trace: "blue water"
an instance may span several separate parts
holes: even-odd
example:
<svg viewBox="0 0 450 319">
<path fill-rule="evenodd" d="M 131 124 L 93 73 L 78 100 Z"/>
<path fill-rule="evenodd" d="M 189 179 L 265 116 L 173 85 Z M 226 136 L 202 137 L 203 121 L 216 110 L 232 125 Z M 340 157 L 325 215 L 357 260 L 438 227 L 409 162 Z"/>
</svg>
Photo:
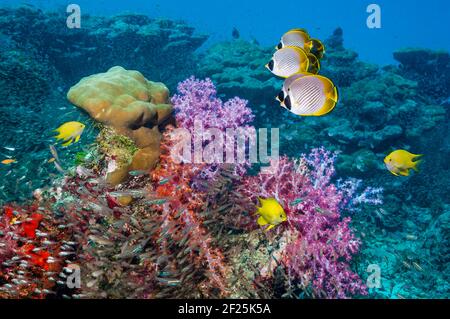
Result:
<svg viewBox="0 0 450 319">
<path fill-rule="evenodd" d="M 316 38 L 325 38 L 337 27 L 343 27 L 345 34 L 346 46 L 358 52 L 363 60 L 379 64 L 393 63 L 392 52 L 400 47 L 420 47 L 425 46 L 431 49 L 442 49 L 449 50 L 448 31 L 450 27 L 450 13 L 447 0 L 432 0 L 428 1 L 414 0 L 387 0 L 369 1 L 351 0 L 335 1 L 331 0 L 313 1 L 295 1 L 249 0 L 213 1 L 209 0 L 169 1 L 139 0 L 100 0 L 96 1 L 79 0 L 74 2 L 81 6 L 82 12 L 103 15 L 111 15 L 126 11 L 145 14 L 155 17 L 161 17 L 185 20 L 199 31 L 211 34 L 210 43 L 230 38 L 232 28 L 236 27 L 245 39 L 254 38 L 263 45 L 272 46 L 285 30 L 301 26 L 307 29 Z M 33 4 L 41 8 L 63 10 L 66 5 L 75 1 L 45 0 L 34 0 L 26 1 L 2 0 L 3 5 L 12 5 L 23 3 Z M 369 29 L 366 25 L 367 16 L 366 9 L 370 3 L 380 4 L 382 29 Z"/>
</svg>

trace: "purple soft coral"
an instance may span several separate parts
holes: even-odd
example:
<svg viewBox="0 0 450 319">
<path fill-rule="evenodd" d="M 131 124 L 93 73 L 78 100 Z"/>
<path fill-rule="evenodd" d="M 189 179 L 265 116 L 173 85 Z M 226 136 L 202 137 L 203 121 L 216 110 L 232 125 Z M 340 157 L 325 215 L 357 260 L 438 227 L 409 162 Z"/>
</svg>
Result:
<svg viewBox="0 0 450 319">
<path fill-rule="evenodd" d="M 216 88 L 210 79 L 201 80 L 191 77 L 177 85 L 178 93 L 173 96 L 172 101 L 176 113 L 175 117 L 179 126 L 193 131 L 194 123 L 197 119 L 202 122 L 204 128 L 217 128 L 224 131 L 228 128 L 235 128 L 244 127 L 254 119 L 251 109 L 247 107 L 247 101 L 236 97 L 225 102 L 218 98 Z"/>
<path fill-rule="evenodd" d="M 260 174 L 256 176 L 247 177 L 239 190 L 248 196 L 256 203 L 256 197 L 275 197 L 283 205 L 288 217 L 287 229 L 282 233 L 283 243 L 276 254 L 289 275 L 291 280 L 296 282 L 305 289 L 311 287 L 314 296 L 325 298 L 343 298 L 358 294 L 366 294 L 366 288 L 357 275 L 351 271 L 349 264 L 353 255 L 359 251 L 360 242 L 354 235 L 349 226 L 350 218 L 341 218 L 342 202 L 354 202 L 354 198 L 346 198 L 350 195 L 354 197 L 354 192 L 350 193 L 342 190 L 336 185 L 332 183 L 336 154 L 327 151 L 323 148 L 313 149 L 309 156 L 302 156 L 298 161 L 293 161 L 285 157 L 280 158 L 275 170 L 270 174 Z M 267 267 L 263 270 L 266 276 L 271 272 Z"/>
<path fill-rule="evenodd" d="M 211 137 L 206 134 L 205 130 L 214 129 L 222 135 L 224 145 L 222 158 L 214 157 L 214 161 L 205 160 L 205 153 L 202 152 L 204 161 L 210 163 L 199 174 L 199 179 L 210 179 L 216 174 L 217 170 L 221 163 L 228 161 L 227 154 L 235 154 L 233 163 L 238 162 L 235 147 L 235 142 L 236 135 L 245 132 L 244 134 L 250 133 L 249 138 L 253 138 L 251 131 L 256 132 L 254 128 L 248 124 L 253 121 L 254 117 L 251 110 L 247 105 L 248 101 L 235 97 L 225 102 L 218 98 L 216 88 L 210 79 L 201 80 L 191 77 L 178 84 L 178 93 L 173 96 L 172 101 L 175 111 L 175 115 L 178 127 L 189 131 L 193 140 L 192 141 L 193 150 L 199 152 L 194 149 L 195 142 L 200 138 L 203 148 L 211 142 Z M 249 164 L 248 159 L 235 164 L 235 173 L 241 175 L 245 174 L 245 169 Z M 232 142 L 227 140 L 231 131 Z M 217 136 L 215 136 L 213 141 L 217 141 Z M 185 136 L 185 131 L 181 133 Z"/>
</svg>

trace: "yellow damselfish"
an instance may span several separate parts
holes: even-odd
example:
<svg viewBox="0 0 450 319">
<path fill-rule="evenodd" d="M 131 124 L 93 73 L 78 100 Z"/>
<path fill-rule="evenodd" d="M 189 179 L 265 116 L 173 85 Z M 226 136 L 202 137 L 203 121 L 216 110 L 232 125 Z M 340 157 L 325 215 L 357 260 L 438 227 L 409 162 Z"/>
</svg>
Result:
<svg viewBox="0 0 450 319">
<path fill-rule="evenodd" d="M 258 197 L 261 206 L 257 208 L 256 215 L 260 215 L 257 221 L 258 225 L 263 226 L 268 224 L 270 225 L 266 228 L 266 232 L 277 225 L 287 220 L 286 214 L 283 208 L 276 199 L 272 198 L 264 199 Z"/>
<path fill-rule="evenodd" d="M 67 146 L 69 145 L 73 142 L 78 142 L 83 131 L 85 127 L 85 125 L 79 122 L 73 121 L 69 122 L 67 122 L 63 124 L 58 128 L 54 131 L 60 133 L 54 137 L 58 140 L 62 140 L 64 142 L 61 146 Z"/>
<path fill-rule="evenodd" d="M 388 170 L 393 174 L 397 176 L 401 175 L 404 176 L 409 176 L 409 170 L 412 169 L 418 172 L 418 165 L 422 160 L 415 160 L 423 155 L 421 154 L 414 154 L 409 152 L 405 150 L 395 150 L 385 157 L 384 162 Z"/>
</svg>

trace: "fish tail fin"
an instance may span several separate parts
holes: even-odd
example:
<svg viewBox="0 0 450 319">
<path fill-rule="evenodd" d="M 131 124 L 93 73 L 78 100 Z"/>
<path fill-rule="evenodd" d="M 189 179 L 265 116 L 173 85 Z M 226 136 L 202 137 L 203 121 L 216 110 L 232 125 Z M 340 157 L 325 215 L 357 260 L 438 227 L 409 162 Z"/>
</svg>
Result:
<svg viewBox="0 0 450 319">
<path fill-rule="evenodd" d="M 310 51 L 313 54 L 319 59 L 323 58 L 325 52 L 325 48 L 323 44 L 320 40 L 316 39 L 311 39 L 309 43 Z"/>
<path fill-rule="evenodd" d="M 321 67 L 319 59 L 313 54 L 312 53 L 308 53 L 307 55 L 309 60 L 309 65 L 308 72 L 312 73 L 313 74 L 318 74 L 320 70 Z"/>
<path fill-rule="evenodd" d="M 419 172 L 419 167 L 418 169 L 419 164 L 423 161 L 422 160 L 419 160 L 412 162 L 412 167 L 414 171 Z"/>
<path fill-rule="evenodd" d="M 338 102 L 339 98 L 339 93 L 337 87 L 327 78 L 322 76 L 318 76 L 323 83 L 325 87 L 325 90 L 328 92 L 326 96 L 327 98 L 324 104 L 321 109 L 311 115 L 315 116 L 321 116 L 327 114 L 332 111 Z"/>
</svg>

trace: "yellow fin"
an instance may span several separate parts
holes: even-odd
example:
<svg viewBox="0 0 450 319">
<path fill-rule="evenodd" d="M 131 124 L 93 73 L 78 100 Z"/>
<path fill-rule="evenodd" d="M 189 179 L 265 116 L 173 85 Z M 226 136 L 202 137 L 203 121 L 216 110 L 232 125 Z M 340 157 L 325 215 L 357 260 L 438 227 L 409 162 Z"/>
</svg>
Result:
<svg viewBox="0 0 450 319">
<path fill-rule="evenodd" d="M 311 39 L 309 43 L 308 44 L 310 48 L 310 52 L 315 55 L 318 59 L 322 59 L 324 55 L 325 51 L 325 48 L 323 44 L 320 40 L 316 39 Z"/>
<path fill-rule="evenodd" d="M 309 61 L 309 65 L 308 72 L 314 74 L 318 74 L 320 70 L 321 67 L 320 62 L 316 56 L 311 53 L 307 53 L 307 54 Z"/>
<path fill-rule="evenodd" d="M 409 170 L 407 169 L 402 169 L 404 170 L 399 170 L 399 174 L 403 176 L 409 176 Z"/>
<path fill-rule="evenodd" d="M 75 142 L 78 142 L 80 138 L 80 135 L 77 135 L 75 139 Z"/>
<path fill-rule="evenodd" d="M 396 176 L 398 176 L 400 175 L 395 172 L 391 170 L 389 170 L 389 172 Z"/>
<path fill-rule="evenodd" d="M 258 225 L 263 226 L 268 224 L 268 223 L 264 218 L 263 216 L 260 216 L 257 221 Z"/>
<path fill-rule="evenodd" d="M 312 114 L 312 115 L 316 116 L 320 116 L 325 115 L 331 112 L 334 108 L 336 104 L 337 103 L 333 100 L 329 98 L 328 97 L 322 108 L 318 111 Z"/>
<path fill-rule="evenodd" d="M 73 141 L 73 139 L 69 139 L 68 141 L 62 144 L 61 145 L 65 147 L 70 145 Z"/>
<path fill-rule="evenodd" d="M 56 130 L 54 131 L 59 133 L 59 134 L 53 137 L 59 140 L 60 139 L 64 139 L 64 140 L 68 138 L 69 136 L 70 138 L 70 134 L 67 133 L 67 132 L 60 130 Z"/>
<path fill-rule="evenodd" d="M 419 172 L 418 166 L 422 161 L 423 160 L 419 160 L 412 162 L 412 169 L 417 172 Z M 421 154 L 420 156 L 422 156 Z"/>
<path fill-rule="evenodd" d="M 264 230 L 267 231 L 268 231 L 274 227 L 275 227 L 275 225 L 271 225 Z"/>
</svg>

